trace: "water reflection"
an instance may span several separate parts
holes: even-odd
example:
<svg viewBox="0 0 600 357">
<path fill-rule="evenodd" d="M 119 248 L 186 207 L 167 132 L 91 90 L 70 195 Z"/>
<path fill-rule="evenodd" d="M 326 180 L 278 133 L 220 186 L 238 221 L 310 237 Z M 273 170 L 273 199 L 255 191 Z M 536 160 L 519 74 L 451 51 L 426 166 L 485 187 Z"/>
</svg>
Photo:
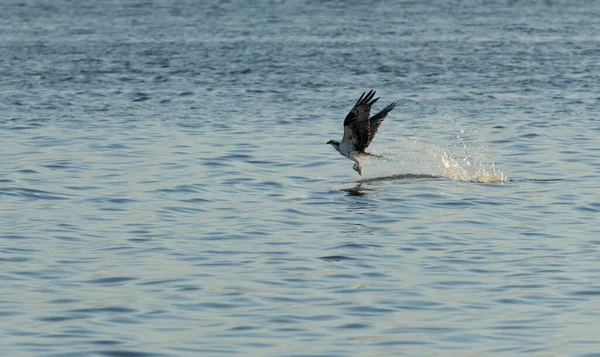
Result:
<svg viewBox="0 0 600 357">
<path fill-rule="evenodd" d="M 362 197 L 366 195 L 365 191 L 370 189 L 364 188 L 363 189 L 363 185 L 364 184 L 360 183 L 354 187 L 348 188 L 343 189 L 341 190 L 346 192 L 348 196 L 353 196 Z"/>
</svg>

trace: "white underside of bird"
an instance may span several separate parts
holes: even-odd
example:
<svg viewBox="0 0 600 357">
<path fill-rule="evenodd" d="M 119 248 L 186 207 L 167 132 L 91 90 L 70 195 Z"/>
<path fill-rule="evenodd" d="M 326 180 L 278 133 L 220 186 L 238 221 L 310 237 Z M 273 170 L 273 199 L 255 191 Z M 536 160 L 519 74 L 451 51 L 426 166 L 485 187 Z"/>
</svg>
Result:
<svg viewBox="0 0 600 357">
<path fill-rule="evenodd" d="M 359 162 L 358 158 L 361 154 L 357 151 L 353 151 L 345 142 L 341 142 L 339 146 L 339 150 L 338 150 L 341 155 L 355 162 L 354 166 L 353 164 L 353 169 L 359 173 L 359 175 L 362 175 L 362 167 Z"/>
<path fill-rule="evenodd" d="M 341 155 L 348 158 L 352 160 L 354 160 L 354 156 L 359 153 L 355 151 L 353 151 L 345 142 L 341 142 L 343 143 L 340 143 L 339 150 L 338 150 Z"/>
</svg>

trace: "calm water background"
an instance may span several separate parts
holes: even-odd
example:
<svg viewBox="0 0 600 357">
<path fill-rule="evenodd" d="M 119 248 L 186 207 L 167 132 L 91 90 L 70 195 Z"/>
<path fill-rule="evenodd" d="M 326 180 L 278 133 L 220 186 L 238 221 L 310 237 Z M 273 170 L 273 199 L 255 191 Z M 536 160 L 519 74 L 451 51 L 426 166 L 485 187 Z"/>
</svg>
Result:
<svg viewBox="0 0 600 357">
<path fill-rule="evenodd" d="M 576 356 L 600 356 L 600 190 L 600 1 L 496 1 L 378 2 L 371 4 L 335 1 L 214 2 L 178 1 L 4 1 L 0 13 L 0 239 L 0 354 L 4 356 Z M 343 118 L 361 92 L 373 88 L 382 96 L 375 110 L 396 99 L 400 104 L 383 125 L 371 148 L 387 159 L 365 162 L 365 182 L 359 182 L 350 162 L 324 143 L 341 137 Z M 493 184 L 470 182 L 505 175 L 513 181 Z"/>
</svg>

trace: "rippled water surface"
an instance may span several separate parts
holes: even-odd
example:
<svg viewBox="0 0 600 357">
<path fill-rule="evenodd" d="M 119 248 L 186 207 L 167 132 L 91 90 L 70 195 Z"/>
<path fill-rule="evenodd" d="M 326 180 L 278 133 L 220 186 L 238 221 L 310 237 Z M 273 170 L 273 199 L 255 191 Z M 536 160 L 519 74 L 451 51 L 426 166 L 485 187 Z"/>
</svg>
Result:
<svg viewBox="0 0 600 357">
<path fill-rule="evenodd" d="M 7 1 L 0 12 L 0 254 L 0 354 L 8 356 L 573 356 L 600 356 L 600 205 L 599 201 L 600 149 L 600 3 L 593 1 L 497 1 L 379 2 L 372 4 L 335 1 L 214 2 L 176 1 Z M 365 159 L 363 178 L 352 171 L 352 163 L 324 143 L 342 136 L 342 120 L 361 92 L 374 88 L 380 98 L 375 110 L 397 99 L 399 105 L 385 121 L 370 148 L 385 159 Z"/>
</svg>

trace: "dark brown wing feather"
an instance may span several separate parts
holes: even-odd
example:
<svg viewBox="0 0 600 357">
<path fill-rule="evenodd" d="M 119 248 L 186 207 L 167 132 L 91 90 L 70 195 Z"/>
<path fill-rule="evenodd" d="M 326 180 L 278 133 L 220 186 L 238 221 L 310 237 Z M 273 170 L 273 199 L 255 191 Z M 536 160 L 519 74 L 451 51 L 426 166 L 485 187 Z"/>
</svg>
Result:
<svg viewBox="0 0 600 357">
<path fill-rule="evenodd" d="M 365 149 L 373 139 L 379 127 L 382 123 L 386 117 L 396 106 L 398 102 L 393 102 L 387 106 L 379 112 L 369 119 L 369 137 Z"/>
<path fill-rule="evenodd" d="M 371 136 L 370 132 L 372 127 L 369 118 L 371 106 L 380 98 L 372 99 L 375 95 L 375 91 L 371 89 L 368 93 L 364 92 L 344 120 L 344 136 L 342 141 L 346 143 L 354 151 L 363 152 L 368 145 L 369 139 Z"/>
</svg>

